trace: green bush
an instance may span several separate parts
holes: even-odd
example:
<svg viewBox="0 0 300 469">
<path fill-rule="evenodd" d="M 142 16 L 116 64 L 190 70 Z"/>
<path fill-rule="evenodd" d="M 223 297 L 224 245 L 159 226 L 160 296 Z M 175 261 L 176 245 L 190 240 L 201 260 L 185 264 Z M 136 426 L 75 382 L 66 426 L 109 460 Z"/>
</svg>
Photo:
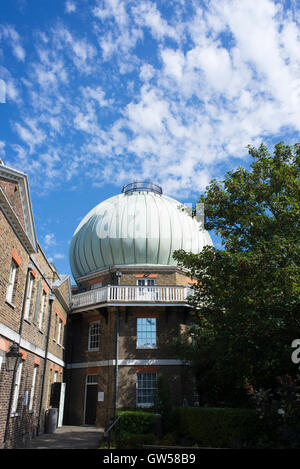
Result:
<svg viewBox="0 0 300 469">
<path fill-rule="evenodd" d="M 120 420 L 111 431 L 111 448 L 115 448 L 119 447 L 129 449 L 137 449 L 141 448 L 146 444 L 155 444 L 157 441 L 154 433 L 155 414 L 147 411 L 133 410 L 117 411 L 117 417 L 121 416 Z M 103 447 L 107 447 L 107 443 L 103 443 Z M 118 425 L 121 424 L 121 427 Z"/>
<path fill-rule="evenodd" d="M 143 448 L 143 445 L 149 444 L 153 444 L 157 443 L 156 436 L 152 433 L 146 433 L 142 434 L 138 433 L 131 433 L 124 431 L 123 430 L 122 435 L 120 447 L 123 449 L 139 449 Z"/>
<path fill-rule="evenodd" d="M 121 420 L 121 428 L 123 434 L 123 431 L 135 434 L 143 434 L 152 433 L 154 429 L 155 417 L 154 413 L 143 411 L 137 410 L 135 411 L 118 411 L 116 416 L 122 415 Z M 118 427 L 118 424 L 115 425 Z"/>
<path fill-rule="evenodd" d="M 198 408 L 187 407 L 177 409 L 177 414 L 179 433 L 181 440 L 188 444 L 196 444 L 203 447 L 227 448 L 242 447 L 253 447 L 263 434 L 262 424 L 257 415 L 252 409 L 224 408 Z"/>
</svg>

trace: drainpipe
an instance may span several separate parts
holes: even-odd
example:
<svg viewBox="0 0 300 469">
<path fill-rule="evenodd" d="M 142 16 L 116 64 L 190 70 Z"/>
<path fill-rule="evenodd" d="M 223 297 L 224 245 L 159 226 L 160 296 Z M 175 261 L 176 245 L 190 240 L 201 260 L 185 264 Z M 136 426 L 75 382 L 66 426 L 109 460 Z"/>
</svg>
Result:
<svg viewBox="0 0 300 469">
<path fill-rule="evenodd" d="M 45 384 L 45 380 L 47 361 L 48 350 L 50 337 L 50 331 L 52 312 L 52 308 L 54 299 L 54 295 L 50 293 L 49 297 L 48 314 L 48 322 L 47 329 L 46 344 L 45 355 L 43 369 L 42 381 L 41 388 L 40 403 L 38 419 L 37 434 L 38 436 L 40 432 L 41 417 L 43 400 L 44 398 Z"/>
<path fill-rule="evenodd" d="M 7 441 L 9 426 L 13 395 L 14 391 L 16 374 L 17 368 L 17 363 L 16 363 L 14 368 L 10 392 L 8 409 L 5 429 L 4 440 L 4 447 L 7 447 Z M 19 329 L 19 342 L 18 346 L 20 347 L 22 329 L 23 327 L 23 322 L 27 292 L 29 276 L 30 275 L 30 271 L 33 267 L 33 265 L 31 261 L 30 261 L 28 265 L 25 283 L 25 287 L 22 305 L 22 308 Z"/>
<path fill-rule="evenodd" d="M 116 317 L 116 325 L 115 346 L 115 383 L 114 404 L 114 417 L 116 417 L 117 404 L 118 398 L 118 371 L 119 373 L 118 367 L 119 347 L 119 341 L 120 317 L 120 313 L 119 308 L 117 308 Z"/>
</svg>

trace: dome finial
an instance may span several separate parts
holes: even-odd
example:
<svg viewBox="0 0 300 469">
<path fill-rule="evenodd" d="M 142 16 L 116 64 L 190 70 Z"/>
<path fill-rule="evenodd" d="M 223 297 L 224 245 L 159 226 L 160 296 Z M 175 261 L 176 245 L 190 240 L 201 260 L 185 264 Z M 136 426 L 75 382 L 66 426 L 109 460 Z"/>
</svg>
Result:
<svg viewBox="0 0 300 469">
<path fill-rule="evenodd" d="M 126 194 L 130 192 L 140 191 L 153 192 L 157 193 L 161 195 L 162 195 L 163 191 L 162 192 L 162 187 L 150 181 L 140 181 L 134 180 L 134 182 L 123 186 L 122 190 L 123 191 L 121 192 Z"/>
</svg>

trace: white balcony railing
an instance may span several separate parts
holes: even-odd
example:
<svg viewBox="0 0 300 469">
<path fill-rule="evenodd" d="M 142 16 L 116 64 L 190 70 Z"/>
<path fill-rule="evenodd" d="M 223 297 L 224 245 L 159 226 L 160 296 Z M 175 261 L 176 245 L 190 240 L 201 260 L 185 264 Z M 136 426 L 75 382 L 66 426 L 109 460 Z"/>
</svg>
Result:
<svg viewBox="0 0 300 469">
<path fill-rule="evenodd" d="M 93 305 L 104 303 L 132 303 L 136 302 L 181 303 L 185 302 L 187 297 L 192 294 L 192 290 L 188 287 L 174 286 L 153 286 L 149 287 L 133 286 L 107 286 L 74 295 L 72 298 L 72 305 L 73 309 L 79 309 Z"/>
</svg>

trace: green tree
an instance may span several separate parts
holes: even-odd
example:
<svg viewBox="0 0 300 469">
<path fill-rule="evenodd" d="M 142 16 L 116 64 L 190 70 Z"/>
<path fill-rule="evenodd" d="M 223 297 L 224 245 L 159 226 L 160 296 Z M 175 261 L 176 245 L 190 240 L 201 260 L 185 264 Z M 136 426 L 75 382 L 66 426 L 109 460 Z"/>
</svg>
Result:
<svg viewBox="0 0 300 469">
<path fill-rule="evenodd" d="M 178 251 L 173 255 L 179 264 L 189 269 L 192 277 L 197 280 L 191 302 L 194 309 L 195 323 L 190 332 L 190 343 L 176 344 L 179 354 L 189 360 L 197 378 L 200 397 L 204 402 L 216 404 L 226 403 L 237 404 L 244 395 L 243 385 L 245 377 L 255 385 L 270 385 L 275 376 L 297 371 L 291 360 L 291 342 L 300 335 L 299 266 L 299 191 L 299 180 L 300 144 L 290 146 L 278 143 L 271 156 L 263 144 L 257 150 L 249 145 L 248 150 L 253 160 L 248 170 L 241 167 L 234 171 L 227 172 L 223 181 L 212 180 L 199 200 L 205 206 L 205 228 L 216 232 L 221 237 L 224 250 L 207 246 L 199 255 Z"/>
</svg>

